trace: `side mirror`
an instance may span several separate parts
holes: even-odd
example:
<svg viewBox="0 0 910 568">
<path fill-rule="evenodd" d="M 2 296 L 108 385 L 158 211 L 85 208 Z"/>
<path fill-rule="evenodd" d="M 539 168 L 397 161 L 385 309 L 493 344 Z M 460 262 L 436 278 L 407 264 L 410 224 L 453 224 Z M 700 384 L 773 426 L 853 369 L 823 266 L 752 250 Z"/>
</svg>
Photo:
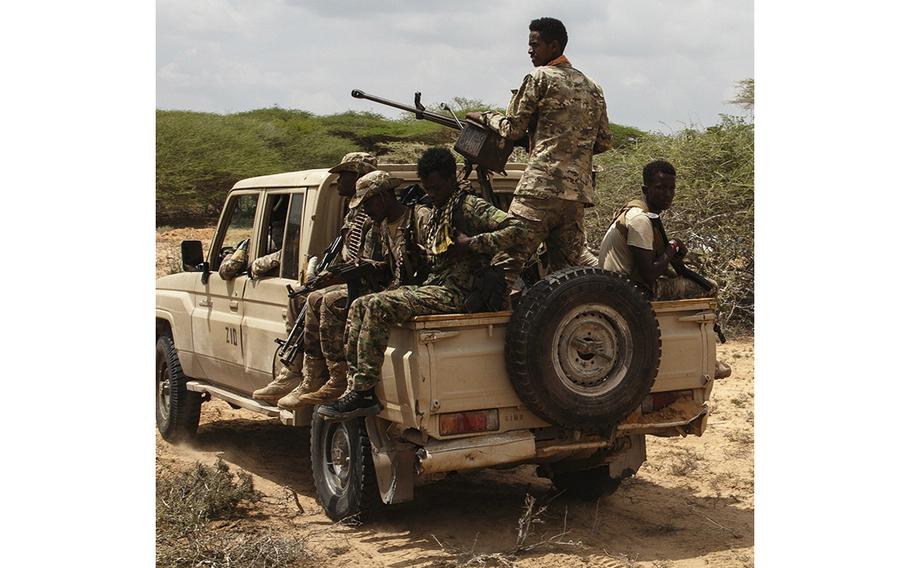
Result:
<svg viewBox="0 0 910 568">
<path fill-rule="evenodd" d="M 183 270 L 186 272 L 198 271 L 198 266 L 204 262 L 202 242 L 198 240 L 181 241 L 181 254 Z"/>
</svg>

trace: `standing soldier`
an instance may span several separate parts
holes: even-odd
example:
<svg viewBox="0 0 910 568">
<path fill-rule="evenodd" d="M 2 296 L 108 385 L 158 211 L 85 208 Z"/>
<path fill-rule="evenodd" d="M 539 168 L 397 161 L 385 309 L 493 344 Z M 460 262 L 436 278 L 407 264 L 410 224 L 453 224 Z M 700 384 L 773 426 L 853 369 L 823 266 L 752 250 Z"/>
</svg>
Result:
<svg viewBox="0 0 910 568">
<path fill-rule="evenodd" d="M 267 386 L 254 392 L 253 398 L 269 402 L 277 401 L 281 408 L 294 409 L 302 406 L 299 397 L 328 385 L 325 394 L 338 398 L 344 391 L 347 379 L 342 337 L 346 315 L 347 290 L 332 274 L 315 275 L 322 287 L 304 297 L 298 296 L 289 301 L 288 327 L 296 320 L 301 310 L 305 310 L 304 318 L 303 348 L 290 366 L 282 368 L 277 377 Z M 341 231 L 345 235 L 342 249 L 334 263 L 351 263 L 360 258 L 381 258 L 381 244 L 372 228 L 372 221 L 360 208 L 349 207 Z M 330 173 L 338 174 L 337 191 L 342 198 L 349 199 L 354 195 L 356 181 L 362 176 L 376 169 L 376 158 L 369 153 L 356 152 L 345 155 L 340 164 L 330 169 Z"/>
<path fill-rule="evenodd" d="M 318 407 L 318 412 L 327 419 L 341 419 L 377 414 L 380 410 L 373 389 L 378 382 L 392 324 L 405 321 L 417 315 L 466 312 L 466 301 L 475 294 L 483 272 L 489 267 L 492 256 L 499 251 L 510 249 L 527 238 L 527 229 L 521 221 L 466 191 L 470 186 L 469 182 L 457 183 L 455 157 L 446 148 L 432 148 L 424 152 L 418 163 L 418 175 L 433 204 L 432 215 L 427 226 L 425 246 L 430 257 L 431 271 L 424 285 L 406 285 L 396 289 L 360 297 L 353 303 L 348 317 L 347 350 L 351 390 L 335 403 Z"/>
<path fill-rule="evenodd" d="M 528 52 L 535 67 L 512 98 L 505 115 L 496 112 L 468 113 L 467 118 L 485 125 L 507 139 L 518 140 L 527 135 L 529 139 L 529 157 L 527 166 L 516 189 L 508 212 L 524 221 L 529 227 L 527 240 L 514 254 L 499 254 L 493 261 L 505 270 L 508 283 L 514 283 L 524 264 L 541 243 L 546 243 L 550 270 L 576 265 L 597 266 L 597 258 L 587 249 L 583 221 L 585 207 L 593 206 L 594 191 L 592 173 L 592 155 L 609 149 L 612 141 L 603 93 L 599 86 L 571 65 L 563 54 L 567 41 L 567 32 L 562 22 L 553 18 L 539 18 L 530 23 Z"/>
</svg>

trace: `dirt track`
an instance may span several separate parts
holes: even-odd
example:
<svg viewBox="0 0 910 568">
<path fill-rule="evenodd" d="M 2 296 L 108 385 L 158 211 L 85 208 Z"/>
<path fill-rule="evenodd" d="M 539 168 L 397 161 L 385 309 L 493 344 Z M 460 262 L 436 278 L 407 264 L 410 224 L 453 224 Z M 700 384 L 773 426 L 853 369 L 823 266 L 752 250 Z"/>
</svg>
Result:
<svg viewBox="0 0 910 568">
<path fill-rule="evenodd" d="M 560 539 L 580 544 L 543 546 L 514 559 L 517 566 L 560 568 L 572 566 L 623 567 L 753 566 L 753 344 L 750 338 L 719 346 L 719 356 L 733 366 L 733 376 L 717 383 L 713 392 L 708 432 L 702 437 L 663 439 L 648 436 L 648 460 L 634 479 L 626 480 L 616 494 L 591 504 L 556 495 L 549 481 L 536 476 L 532 467 L 461 474 L 415 490 L 415 501 L 387 509 L 368 526 L 348 527 L 332 524 L 315 501 L 310 465 L 307 430 L 284 427 L 276 421 L 215 401 L 204 404 L 198 439 L 193 446 L 173 447 L 157 437 L 158 463 L 214 462 L 218 457 L 254 475 L 255 487 L 267 496 L 257 507 L 257 517 L 278 532 L 303 539 L 309 549 L 334 566 L 443 566 L 458 559 L 458 551 L 481 553 L 506 552 L 513 547 L 526 492 L 548 505 L 544 524 L 536 526 L 528 542 L 538 542 L 562 531 L 564 521 L 569 533 Z M 287 487 L 297 493 L 304 512 L 300 513 Z"/>
</svg>

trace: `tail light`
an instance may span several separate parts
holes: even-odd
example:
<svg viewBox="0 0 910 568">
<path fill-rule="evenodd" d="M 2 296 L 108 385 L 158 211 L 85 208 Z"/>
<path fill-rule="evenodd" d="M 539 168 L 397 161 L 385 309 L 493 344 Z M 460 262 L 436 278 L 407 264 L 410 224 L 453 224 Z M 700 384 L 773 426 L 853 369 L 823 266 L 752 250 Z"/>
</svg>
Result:
<svg viewBox="0 0 910 568">
<path fill-rule="evenodd" d="M 653 393 L 646 396 L 641 405 L 642 414 L 645 414 L 657 411 L 679 400 L 693 400 L 693 390 L 683 390 L 681 391 L 672 391 Z"/>
<path fill-rule="evenodd" d="M 439 415 L 439 427 L 441 436 L 479 432 L 494 431 L 499 431 L 499 416 L 498 409 L 476 411 L 457 413 L 448 413 Z"/>
</svg>

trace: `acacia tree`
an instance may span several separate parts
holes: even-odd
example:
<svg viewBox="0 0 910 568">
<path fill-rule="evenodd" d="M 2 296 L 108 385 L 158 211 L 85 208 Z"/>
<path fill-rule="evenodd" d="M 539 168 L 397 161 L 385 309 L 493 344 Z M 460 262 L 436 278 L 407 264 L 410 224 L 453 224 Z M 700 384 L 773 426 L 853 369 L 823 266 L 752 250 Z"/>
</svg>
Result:
<svg viewBox="0 0 910 568">
<path fill-rule="evenodd" d="M 748 78 L 737 82 L 737 93 L 734 99 L 728 102 L 738 105 L 752 113 L 754 109 L 754 78 Z"/>
</svg>

